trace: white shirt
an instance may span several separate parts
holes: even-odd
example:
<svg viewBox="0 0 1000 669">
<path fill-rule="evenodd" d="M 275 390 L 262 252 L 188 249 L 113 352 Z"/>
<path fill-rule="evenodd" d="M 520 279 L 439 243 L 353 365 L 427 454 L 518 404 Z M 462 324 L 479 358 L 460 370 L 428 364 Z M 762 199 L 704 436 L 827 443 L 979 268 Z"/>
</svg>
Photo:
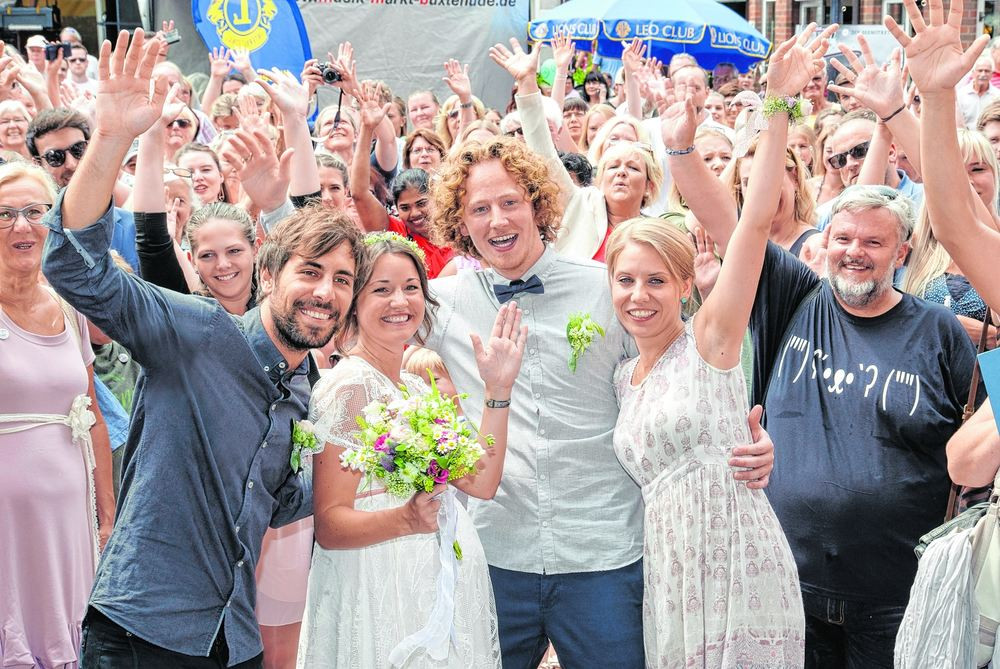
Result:
<svg viewBox="0 0 1000 669">
<path fill-rule="evenodd" d="M 528 330 L 527 349 L 512 394 L 506 460 L 499 489 L 493 501 L 470 499 L 469 508 L 490 565 L 519 572 L 553 574 L 611 570 L 631 564 L 641 558 L 643 545 L 642 493 L 618 462 L 611 442 L 619 411 L 612 381 L 617 363 L 636 354 L 633 344 L 613 313 L 605 266 L 592 261 L 565 258 L 549 247 L 523 277 L 539 276 L 545 294 L 520 293 L 516 298 Z M 468 336 L 471 331 L 488 338 L 500 306 L 493 290 L 493 283 L 511 283 L 491 270 L 466 271 L 430 282 L 439 305 L 433 330 L 425 346 L 440 354 L 458 391 L 470 394 L 462 407 L 474 424 L 481 424 L 484 391 Z M 584 311 L 606 330 L 581 356 L 575 373 L 568 366 L 571 350 L 565 333 L 570 313 Z"/>
</svg>

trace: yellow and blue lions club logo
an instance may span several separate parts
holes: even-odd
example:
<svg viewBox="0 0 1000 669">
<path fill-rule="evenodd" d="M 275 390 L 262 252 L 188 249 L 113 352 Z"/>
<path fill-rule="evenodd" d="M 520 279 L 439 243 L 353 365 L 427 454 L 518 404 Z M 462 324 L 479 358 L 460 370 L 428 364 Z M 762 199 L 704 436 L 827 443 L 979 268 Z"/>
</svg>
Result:
<svg viewBox="0 0 1000 669">
<path fill-rule="evenodd" d="M 206 17 L 215 28 L 217 35 L 224 46 L 231 48 L 240 48 L 254 51 L 267 43 L 271 30 L 271 23 L 278 11 L 274 0 L 211 0 Z"/>
</svg>

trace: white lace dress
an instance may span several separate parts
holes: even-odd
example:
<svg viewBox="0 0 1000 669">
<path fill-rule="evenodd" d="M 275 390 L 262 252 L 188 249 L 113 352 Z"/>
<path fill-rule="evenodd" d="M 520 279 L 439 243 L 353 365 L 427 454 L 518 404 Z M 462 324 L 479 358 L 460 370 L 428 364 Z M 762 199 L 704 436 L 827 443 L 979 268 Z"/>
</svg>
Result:
<svg viewBox="0 0 1000 669">
<path fill-rule="evenodd" d="M 434 603 L 439 565 L 437 534 L 418 534 L 405 536 L 360 549 L 326 550 L 316 544 L 314 550 L 298 656 L 298 667 L 330 669 L 335 668 L 378 669 L 389 668 L 388 655 L 401 640 L 424 627 Z M 459 504 L 457 534 L 464 557 L 459 561 L 455 598 L 455 637 L 446 663 L 433 662 L 423 650 L 414 653 L 404 667 L 449 667 L 457 669 L 501 667 L 494 598 L 483 548 L 467 512 Z M 372 400 L 389 401 L 402 395 L 390 380 L 360 358 L 345 358 L 315 386 L 310 405 L 310 418 L 315 425 L 317 437 L 340 448 L 352 443 L 358 427 L 355 418 Z M 365 511 L 377 511 L 401 506 L 407 501 L 388 494 L 375 483 L 370 490 L 362 480 L 354 508 Z M 429 389 L 419 377 L 403 373 L 402 380 L 411 392 L 424 393 Z"/>
<path fill-rule="evenodd" d="M 615 451 L 624 467 L 642 488 L 645 510 L 643 627 L 647 667 L 764 668 L 802 667 L 804 662 L 804 617 L 796 565 L 786 539 L 763 491 L 750 489 L 734 479 L 727 461 L 734 446 L 750 443 L 745 380 L 739 366 L 725 372 L 711 366 L 700 357 L 695 344 L 691 322 L 638 385 L 631 384 L 637 358 L 620 364 L 614 380 L 621 410 L 614 436 Z"/>
</svg>

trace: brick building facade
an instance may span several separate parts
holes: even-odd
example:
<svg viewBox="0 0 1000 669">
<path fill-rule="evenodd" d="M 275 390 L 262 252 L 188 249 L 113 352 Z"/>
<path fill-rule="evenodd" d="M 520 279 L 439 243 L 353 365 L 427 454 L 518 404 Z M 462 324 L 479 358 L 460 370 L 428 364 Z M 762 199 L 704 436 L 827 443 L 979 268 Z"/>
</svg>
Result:
<svg viewBox="0 0 1000 669">
<path fill-rule="evenodd" d="M 901 0 L 747 0 L 745 4 L 745 17 L 772 42 L 781 42 L 795 33 L 796 27 L 814 21 L 823 26 L 835 21 L 843 24 L 881 24 L 884 14 L 892 15 L 901 25 L 908 27 L 905 10 Z M 966 45 L 984 32 L 1000 36 L 1000 0 L 965 0 L 962 35 Z M 732 9 L 737 9 L 734 3 L 727 3 Z M 928 10 L 925 6 L 923 10 L 925 18 Z"/>
</svg>

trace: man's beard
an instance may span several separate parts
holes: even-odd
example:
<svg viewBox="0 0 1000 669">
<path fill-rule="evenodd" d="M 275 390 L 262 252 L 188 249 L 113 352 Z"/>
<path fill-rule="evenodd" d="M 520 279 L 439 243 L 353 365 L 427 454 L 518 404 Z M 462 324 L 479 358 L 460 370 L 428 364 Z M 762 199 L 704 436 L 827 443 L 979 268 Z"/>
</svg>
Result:
<svg viewBox="0 0 1000 669">
<path fill-rule="evenodd" d="M 307 303 L 303 301 L 296 301 L 287 312 L 278 312 L 272 303 L 271 313 L 275 327 L 276 334 L 283 344 L 293 350 L 304 351 L 325 346 L 337 332 L 341 324 L 341 313 L 333 309 L 332 303 Z M 314 308 L 331 311 L 329 330 L 322 330 L 317 327 L 303 327 L 295 320 L 295 316 L 301 308 Z"/>
<path fill-rule="evenodd" d="M 834 268 L 828 262 L 827 271 L 831 286 L 838 297 L 847 305 L 854 308 L 862 308 L 870 304 L 893 287 L 893 272 L 890 267 L 882 277 L 877 279 L 873 278 L 862 282 L 853 282 L 849 281 L 839 274 L 834 272 Z M 850 257 L 845 255 L 840 263 L 841 268 L 845 263 L 853 261 Z M 867 266 L 871 268 L 870 261 Z"/>
</svg>

